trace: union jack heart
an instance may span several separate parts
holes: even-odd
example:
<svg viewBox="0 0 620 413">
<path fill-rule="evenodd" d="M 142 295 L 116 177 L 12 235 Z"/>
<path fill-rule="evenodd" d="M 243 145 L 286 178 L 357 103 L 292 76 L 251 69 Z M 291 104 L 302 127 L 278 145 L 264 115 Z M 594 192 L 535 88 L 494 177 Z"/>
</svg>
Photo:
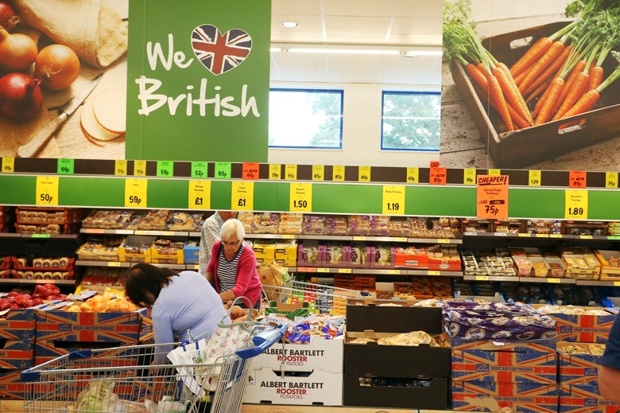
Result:
<svg viewBox="0 0 620 413">
<path fill-rule="evenodd" d="M 253 44 L 251 36 L 244 30 L 235 28 L 230 30 L 225 33 L 221 33 L 217 27 L 209 24 L 205 24 L 197 27 L 192 31 L 191 40 L 192 48 L 197 58 L 205 67 L 209 71 L 216 76 L 234 69 L 239 65 L 244 62 L 250 53 Z"/>
</svg>

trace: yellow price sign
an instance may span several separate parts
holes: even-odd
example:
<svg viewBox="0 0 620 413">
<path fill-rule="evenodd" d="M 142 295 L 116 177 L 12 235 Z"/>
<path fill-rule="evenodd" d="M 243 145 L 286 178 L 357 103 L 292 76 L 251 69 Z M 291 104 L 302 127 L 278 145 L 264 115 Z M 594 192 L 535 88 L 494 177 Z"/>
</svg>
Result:
<svg viewBox="0 0 620 413">
<path fill-rule="evenodd" d="M 254 182 L 250 181 L 232 181 L 231 208 L 233 210 L 242 210 L 246 211 L 255 209 L 253 203 L 254 197 Z"/>
<path fill-rule="evenodd" d="M 324 181 L 324 165 L 313 165 L 312 168 L 312 180 L 315 181 Z"/>
<path fill-rule="evenodd" d="M 13 173 L 15 170 L 14 166 L 15 158 L 13 157 L 3 157 L 2 159 L 1 172 L 4 173 Z"/>
<path fill-rule="evenodd" d="M 334 181 L 344 181 L 345 179 L 345 166 L 333 166 L 332 179 Z"/>
<path fill-rule="evenodd" d="M 387 270 L 387 273 L 391 275 L 399 275 L 401 274 L 401 270 L 393 269 L 391 270 Z"/>
<path fill-rule="evenodd" d="M 482 276 L 478 275 L 480 276 L 475 276 L 475 280 L 478 281 L 487 281 L 489 280 L 489 276 Z"/>
<path fill-rule="evenodd" d="M 613 284 L 615 287 L 620 287 L 620 281 L 614 281 Z"/>
<path fill-rule="evenodd" d="M 115 160 L 114 175 L 119 176 L 126 176 L 127 174 L 127 160 Z"/>
<path fill-rule="evenodd" d="M 306 183 L 295 183 L 290 185 L 290 200 L 289 211 L 294 212 L 312 212 L 312 184 Z"/>
<path fill-rule="evenodd" d="M 550 283 L 557 283 L 557 284 L 561 283 L 561 280 L 558 278 L 547 278 L 547 282 Z"/>
<path fill-rule="evenodd" d="M 606 188 L 615 189 L 619 188 L 618 187 L 618 173 L 616 172 L 606 172 L 605 185 Z"/>
<path fill-rule="evenodd" d="M 467 168 L 463 170 L 464 175 L 463 178 L 463 184 L 468 185 L 476 185 L 477 180 L 476 179 L 476 169 L 474 168 Z"/>
<path fill-rule="evenodd" d="M 281 178 L 281 164 L 269 164 L 269 179 L 272 180 L 280 180 Z"/>
<path fill-rule="evenodd" d="M 352 269 L 350 268 L 339 268 L 337 272 L 340 273 L 345 273 L 349 274 L 352 273 Z"/>
<path fill-rule="evenodd" d="M 541 176 L 542 174 L 540 170 L 529 170 L 528 175 L 528 185 L 531 186 L 541 186 L 542 180 L 541 181 Z"/>
<path fill-rule="evenodd" d="M 396 185 L 383 185 L 383 195 L 382 210 L 384 215 L 404 215 L 405 211 L 405 187 Z"/>
<path fill-rule="evenodd" d="M 125 207 L 130 208 L 147 208 L 147 195 L 148 179 L 131 178 L 125 179 Z"/>
<path fill-rule="evenodd" d="M 38 176 L 36 179 L 36 200 L 35 204 L 41 206 L 55 206 L 59 205 L 58 201 L 59 195 L 59 176 Z"/>
<path fill-rule="evenodd" d="M 371 182 L 371 167 L 369 166 L 359 166 L 358 171 L 358 181 L 361 182 Z"/>
<path fill-rule="evenodd" d="M 501 170 L 499 169 L 488 169 L 488 171 L 487 175 L 492 176 L 497 176 L 501 175 Z"/>
<path fill-rule="evenodd" d="M 417 167 L 407 167 L 407 169 L 406 182 L 412 184 L 419 183 L 419 168 Z"/>
<path fill-rule="evenodd" d="M 565 219 L 588 219 L 588 191 L 586 190 L 572 189 L 574 190 L 565 190 Z"/>
<path fill-rule="evenodd" d="M 143 160 L 135 160 L 134 163 L 134 168 L 133 175 L 136 176 L 146 176 L 146 168 L 147 162 Z"/>
<path fill-rule="evenodd" d="M 188 194 L 188 209 L 210 209 L 210 201 L 211 185 L 211 181 L 205 180 L 190 180 L 188 183 L 189 187 Z"/>
<path fill-rule="evenodd" d="M 285 179 L 288 180 L 297 180 L 297 165 L 293 164 L 288 164 L 286 165 L 285 166 Z"/>
<path fill-rule="evenodd" d="M 121 265 L 121 263 L 119 262 L 108 262 L 107 265 L 109 267 L 120 267 Z"/>
</svg>

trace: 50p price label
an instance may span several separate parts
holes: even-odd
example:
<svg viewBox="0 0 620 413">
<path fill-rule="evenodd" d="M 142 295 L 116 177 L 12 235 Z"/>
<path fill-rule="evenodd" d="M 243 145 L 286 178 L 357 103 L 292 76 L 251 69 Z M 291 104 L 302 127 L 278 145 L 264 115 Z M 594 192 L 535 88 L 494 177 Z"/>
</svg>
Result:
<svg viewBox="0 0 620 413">
<path fill-rule="evenodd" d="M 130 208 L 147 208 L 147 195 L 148 179 L 141 179 L 131 178 L 125 180 L 125 207 Z"/>
<path fill-rule="evenodd" d="M 59 205 L 58 200 L 59 176 L 38 176 L 36 182 L 36 205 L 43 206 L 55 206 Z"/>
<path fill-rule="evenodd" d="M 570 219 L 588 219 L 588 190 L 565 190 L 565 218 Z"/>
<path fill-rule="evenodd" d="M 205 180 L 189 180 L 188 201 L 188 209 L 210 209 L 210 201 L 211 185 L 211 181 Z"/>
</svg>

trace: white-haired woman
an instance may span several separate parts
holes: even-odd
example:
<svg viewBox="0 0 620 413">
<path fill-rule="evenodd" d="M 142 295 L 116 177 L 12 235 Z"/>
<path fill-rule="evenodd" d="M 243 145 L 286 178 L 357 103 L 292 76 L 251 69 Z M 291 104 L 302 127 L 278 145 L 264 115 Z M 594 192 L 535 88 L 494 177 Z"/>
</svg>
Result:
<svg viewBox="0 0 620 413">
<path fill-rule="evenodd" d="M 222 226 L 220 233 L 220 240 L 213 245 L 209 262 L 206 273 L 207 280 L 213 284 L 223 303 L 227 303 L 240 296 L 245 296 L 252 302 L 255 309 L 260 308 L 262 285 L 257 270 L 257 263 L 255 253 L 248 245 L 244 243 L 245 231 L 243 224 L 238 219 L 228 219 Z M 239 305 L 245 304 L 242 301 Z"/>
</svg>

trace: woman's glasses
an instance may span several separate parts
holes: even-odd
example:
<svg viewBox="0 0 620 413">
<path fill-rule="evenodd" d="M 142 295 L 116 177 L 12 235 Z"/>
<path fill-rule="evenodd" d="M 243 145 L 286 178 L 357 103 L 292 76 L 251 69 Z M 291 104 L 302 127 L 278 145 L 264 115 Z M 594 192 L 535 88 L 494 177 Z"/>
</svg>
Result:
<svg viewBox="0 0 620 413">
<path fill-rule="evenodd" d="M 222 241 L 222 244 L 226 247 L 230 247 L 238 245 L 241 241 L 242 240 L 239 240 L 235 241 Z"/>
</svg>

